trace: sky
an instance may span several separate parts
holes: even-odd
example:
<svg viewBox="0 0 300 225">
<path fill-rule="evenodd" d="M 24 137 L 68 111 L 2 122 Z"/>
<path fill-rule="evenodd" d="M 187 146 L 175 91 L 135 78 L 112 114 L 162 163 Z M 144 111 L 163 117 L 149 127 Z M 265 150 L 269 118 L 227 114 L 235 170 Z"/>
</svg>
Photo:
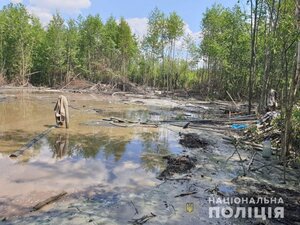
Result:
<svg viewBox="0 0 300 225">
<path fill-rule="evenodd" d="M 99 14 L 104 22 L 109 16 L 113 16 L 118 19 L 123 16 L 129 24 L 133 32 L 139 37 L 141 37 L 147 33 L 147 18 L 152 10 L 157 7 L 162 11 L 167 14 L 174 11 L 185 21 L 185 33 L 196 37 L 200 32 L 200 23 L 204 12 L 215 3 L 224 5 L 226 7 L 231 7 L 238 3 L 238 0 L 159 0 L 0 0 L 0 8 L 9 3 L 22 3 L 25 5 L 29 12 L 39 17 L 44 26 L 51 20 L 51 15 L 57 11 L 61 13 L 64 18 L 75 18 L 81 13 L 83 16 Z"/>
</svg>

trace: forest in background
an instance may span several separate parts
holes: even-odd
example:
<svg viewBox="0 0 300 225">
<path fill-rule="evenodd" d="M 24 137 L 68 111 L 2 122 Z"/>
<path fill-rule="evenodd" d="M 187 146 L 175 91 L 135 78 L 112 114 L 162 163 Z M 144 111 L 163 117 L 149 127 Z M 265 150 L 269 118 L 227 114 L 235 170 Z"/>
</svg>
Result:
<svg viewBox="0 0 300 225">
<path fill-rule="evenodd" d="M 235 98 L 240 99 L 253 99 L 260 101 L 263 105 L 270 87 L 277 90 L 280 96 L 284 96 L 291 83 L 296 70 L 296 51 L 299 34 L 295 17 L 296 4 L 294 0 L 253 0 L 245 2 L 248 9 L 244 13 L 238 5 L 232 8 L 225 8 L 220 5 L 215 5 L 205 11 L 201 25 L 201 40 L 200 44 L 195 41 L 193 37 L 184 35 L 184 20 L 174 12 L 166 15 L 156 7 L 150 14 L 148 20 L 148 31 L 146 36 L 141 40 L 134 36 L 128 24 L 124 18 L 116 19 L 112 16 L 104 23 L 99 15 L 82 17 L 65 21 L 58 12 L 46 27 L 42 26 L 38 18 L 31 15 L 22 4 L 9 4 L 0 11 L 0 73 L 7 82 L 22 85 L 29 83 L 37 86 L 41 85 L 53 87 L 67 83 L 75 76 L 94 82 L 110 83 L 116 80 L 130 81 L 140 85 L 144 85 L 166 90 L 182 89 L 197 90 L 204 96 L 220 98 L 227 97 L 226 90 Z M 181 45 L 176 45 L 180 39 Z"/>
<path fill-rule="evenodd" d="M 30 14 L 22 4 L 10 4 L 3 7 L 0 12 L 0 81 L 24 86 L 30 83 L 36 86 L 58 87 L 67 84 L 72 78 L 79 78 L 98 83 L 112 84 L 129 82 L 167 91 L 182 89 L 196 92 L 204 98 L 213 98 L 226 99 L 229 92 L 235 99 L 249 101 L 249 114 L 254 101 L 259 103 L 259 111 L 264 112 L 266 104 L 268 93 L 271 88 L 277 91 L 284 120 L 285 147 L 287 151 L 292 125 L 300 124 L 299 114 L 295 105 L 299 98 L 298 91 L 300 83 L 300 42 L 299 38 L 300 22 L 300 0 L 241 0 L 246 7 L 245 12 L 237 5 L 232 8 L 225 8 L 221 5 L 215 5 L 207 9 L 200 24 L 201 31 L 200 44 L 193 37 L 184 35 L 184 20 L 175 12 L 166 15 L 156 7 L 149 15 L 147 35 L 141 40 L 134 36 L 128 24 L 124 18 L 116 19 L 112 16 L 104 23 L 99 15 L 80 16 L 76 19 L 64 20 L 60 14 L 56 13 L 48 25 L 43 27 L 39 19 Z M 179 39 L 182 44 L 178 46 Z"/>
</svg>

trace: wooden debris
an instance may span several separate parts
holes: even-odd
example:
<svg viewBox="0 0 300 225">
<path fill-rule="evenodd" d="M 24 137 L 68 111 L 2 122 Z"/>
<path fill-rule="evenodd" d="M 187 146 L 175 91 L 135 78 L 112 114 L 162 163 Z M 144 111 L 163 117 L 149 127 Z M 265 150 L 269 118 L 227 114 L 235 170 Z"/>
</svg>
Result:
<svg viewBox="0 0 300 225">
<path fill-rule="evenodd" d="M 134 203 L 133 202 L 132 200 L 131 203 L 133 207 L 135 210 L 135 215 L 139 214 L 139 213 Z"/>
<path fill-rule="evenodd" d="M 276 125 L 276 123 L 274 119 L 278 117 L 281 113 L 274 111 L 267 113 L 260 118 L 259 123 L 256 124 L 250 127 L 249 128 L 244 134 L 245 138 L 248 142 L 252 142 L 254 144 L 252 144 L 256 150 L 262 150 L 262 145 L 255 144 L 254 142 L 258 142 L 260 143 L 267 139 L 272 139 L 272 143 L 274 147 L 275 146 L 279 148 L 281 147 L 281 136 L 280 125 Z M 272 148 L 272 150 L 276 150 L 276 148 Z"/>
<path fill-rule="evenodd" d="M 226 91 L 227 95 L 229 96 L 231 100 L 234 104 L 237 110 L 239 107 L 238 106 L 228 91 Z"/>
<path fill-rule="evenodd" d="M 192 192 L 182 193 L 173 197 L 176 197 L 174 198 L 181 197 L 189 195 L 192 195 L 198 193 L 195 191 Z"/>
<path fill-rule="evenodd" d="M 67 192 L 63 191 L 63 192 L 57 195 L 51 197 L 39 203 L 33 207 L 31 211 L 36 211 L 51 203 L 52 203 L 58 200 L 67 194 Z"/>
<path fill-rule="evenodd" d="M 186 123 L 183 127 L 183 129 L 189 128 L 188 127 L 190 123 L 189 121 L 188 123 Z"/>
<path fill-rule="evenodd" d="M 189 177 L 175 178 L 170 178 L 166 177 L 165 179 L 167 180 L 174 181 L 187 180 L 191 180 L 191 178 Z"/>
<path fill-rule="evenodd" d="M 149 215 L 146 215 L 138 219 L 134 219 L 130 221 L 128 221 L 134 225 L 141 225 L 145 223 L 152 218 L 156 217 L 156 216 L 155 214 L 151 212 Z"/>
<path fill-rule="evenodd" d="M 217 184 L 214 188 L 210 188 L 203 190 L 205 191 L 212 194 L 216 194 L 224 197 L 224 194 L 221 192 L 220 191 L 218 186 Z"/>
<path fill-rule="evenodd" d="M 249 171 L 252 164 L 255 156 L 257 152 L 254 152 L 247 167 L 247 171 Z"/>
<path fill-rule="evenodd" d="M 105 118 L 101 120 L 106 121 L 115 126 L 122 127 L 131 127 L 135 126 L 144 127 L 148 127 L 157 128 L 158 126 L 158 124 L 156 123 L 147 122 L 133 121 L 131 120 L 118 118 L 114 117 L 109 117 L 111 118 Z"/>
</svg>

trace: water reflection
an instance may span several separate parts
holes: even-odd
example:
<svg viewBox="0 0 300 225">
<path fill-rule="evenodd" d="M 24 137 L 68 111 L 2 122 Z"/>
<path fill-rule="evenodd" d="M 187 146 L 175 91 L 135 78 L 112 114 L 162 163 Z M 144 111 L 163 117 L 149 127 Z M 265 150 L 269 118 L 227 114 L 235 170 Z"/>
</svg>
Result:
<svg viewBox="0 0 300 225">
<path fill-rule="evenodd" d="M 7 188 L 1 189 L 0 198 L 4 197 L 13 199 L 17 205 L 20 205 L 20 195 L 26 199 L 40 199 L 54 191 L 59 192 L 63 190 L 70 193 L 85 189 L 89 187 L 102 185 L 104 192 L 131 193 L 142 192 L 148 188 L 153 186 L 158 182 L 156 176 L 164 166 L 163 155 L 178 153 L 182 150 L 178 143 L 178 134 L 172 133 L 162 128 L 155 129 L 138 127 L 124 128 L 80 125 L 87 121 L 100 120 L 105 117 L 117 116 L 135 121 L 144 121 L 152 117 L 150 108 L 116 104 L 86 100 L 80 100 L 69 96 L 75 109 L 71 108 L 72 121 L 70 130 L 54 129 L 30 148 L 24 156 L 15 160 L 0 159 L 0 171 L 5 171 L 5 175 L 0 176 L 0 185 Z M 24 95 L 13 102 L 8 102 L 0 105 L 0 152 L 13 152 L 46 129 L 45 124 L 53 125 L 53 105 L 51 101 L 56 99 L 57 95 L 36 95 L 28 94 L 28 96 Z M 81 110 L 81 105 L 86 105 L 86 109 L 98 108 L 103 110 L 97 113 L 93 110 Z M 159 119 L 162 110 L 157 108 Z"/>
<path fill-rule="evenodd" d="M 139 132 L 130 138 L 121 137 L 117 139 L 111 137 L 107 135 L 96 134 L 94 135 L 70 135 L 67 131 L 56 134 L 50 134 L 46 139 L 46 143 L 48 143 L 48 147 L 42 149 L 46 150 L 49 149 L 52 153 L 51 157 L 57 160 L 63 159 L 68 157 L 77 160 L 85 159 L 89 158 L 97 160 L 105 161 L 109 167 L 114 167 L 116 164 L 128 161 L 140 164 L 144 170 L 156 173 L 161 170 L 164 164 L 162 156 L 180 152 L 183 149 L 177 144 L 176 135 L 170 135 L 168 131 L 164 129 L 161 129 L 157 132 L 151 132 L 147 131 Z M 46 144 L 42 145 L 45 147 Z"/>
<path fill-rule="evenodd" d="M 68 154 L 69 152 L 69 147 L 68 149 L 69 141 L 69 134 L 67 133 L 63 133 L 65 134 L 60 134 L 58 135 L 54 145 L 53 152 L 53 158 L 58 158 L 58 159 L 62 158 Z"/>
</svg>

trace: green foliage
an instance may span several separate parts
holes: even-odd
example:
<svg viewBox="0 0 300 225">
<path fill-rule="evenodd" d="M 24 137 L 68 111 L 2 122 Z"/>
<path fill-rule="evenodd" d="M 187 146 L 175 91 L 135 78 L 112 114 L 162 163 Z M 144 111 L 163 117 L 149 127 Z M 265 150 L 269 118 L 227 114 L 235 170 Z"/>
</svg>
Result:
<svg viewBox="0 0 300 225">
<path fill-rule="evenodd" d="M 33 58 L 35 47 L 39 41 L 39 37 L 38 33 L 41 31 L 41 26 L 37 19 L 30 15 L 22 4 L 9 4 L 3 8 L 0 12 L 0 29 L 1 35 L 0 42 L 1 42 L 0 46 L 1 55 L 0 53 L 1 66 L 2 70 L 5 74 L 8 81 L 10 82 L 14 82 L 18 84 L 24 84 L 27 82 L 28 76 L 33 66 Z"/>
<path fill-rule="evenodd" d="M 292 145 L 295 149 L 299 150 L 300 142 L 300 106 L 298 105 L 297 107 L 297 104 L 294 108 L 292 118 Z"/>
<path fill-rule="evenodd" d="M 103 24 L 99 15 L 94 16 L 89 16 L 85 19 L 81 21 L 79 25 L 80 33 L 79 31 L 80 39 L 79 37 L 80 54 L 79 52 L 80 57 L 81 67 L 86 78 L 96 82 L 100 80 L 101 75 L 99 72 L 99 61 L 102 55 L 103 35 Z"/>
<path fill-rule="evenodd" d="M 248 26 L 245 14 L 237 6 L 232 9 L 227 9 L 220 5 L 215 5 L 210 9 L 208 9 L 204 15 L 202 23 L 203 39 L 201 43 L 201 55 L 205 58 L 209 68 L 210 80 L 213 79 L 217 82 L 216 84 L 224 93 L 227 89 L 234 93 L 246 91 L 246 89 L 240 89 L 241 85 L 245 85 L 245 78 L 248 72 L 249 50 L 250 37 L 248 31 Z M 244 95 L 245 93 L 239 93 Z"/>
<path fill-rule="evenodd" d="M 291 83 L 290 75 L 295 72 L 295 49 L 298 35 L 294 21 L 295 4 L 293 0 L 280 1 L 276 0 L 262 0 L 258 2 L 258 11 L 246 9 L 244 13 L 240 7 L 226 8 L 220 5 L 214 5 L 205 12 L 201 24 L 201 44 L 196 43 L 193 37 L 188 35 L 184 37 L 184 22 L 181 17 L 174 12 L 166 14 L 156 8 L 149 14 L 147 35 L 140 41 L 134 36 L 128 24 L 124 18 L 117 19 L 110 17 L 104 24 L 99 15 L 82 17 L 65 21 L 57 12 L 47 27 L 42 27 L 38 19 L 29 14 L 23 4 L 9 4 L 0 11 L 0 72 L 10 82 L 25 84 L 29 81 L 35 85 L 46 85 L 53 86 L 65 84 L 76 76 L 95 82 L 104 82 L 109 83 L 120 78 L 124 82 L 129 80 L 139 84 L 172 90 L 180 88 L 195 89 L 201 88 L 201 94 L 216 97 L 225 97 L 228 90 L 234 98 L 245 98 L 248 92 L 251 49 L 251 28 L 250 19 L 257 13 L 258 26 L 256 40 L 253 84 L 255 96 L 258 100 L 263 90 L 271 87 L 278 90 Z M 249 1 L 243 1 L 249 7 Z M 184 46 L 178 46 L 179 40 Z"/>
<path fill-rule="evenodd" d="M 52 86 L 62 83 L 64 80 L 64 76 L 66 71 L 65 64 L 65 52 L 66 28 L 64 24 L 64 20 L 57 12 L 53 17 L 48 26 L 45 39 L 45 53 L 47 65 L 45 65 L 45 71 L 49 78 L 49 85 Z"/>
</svg>

